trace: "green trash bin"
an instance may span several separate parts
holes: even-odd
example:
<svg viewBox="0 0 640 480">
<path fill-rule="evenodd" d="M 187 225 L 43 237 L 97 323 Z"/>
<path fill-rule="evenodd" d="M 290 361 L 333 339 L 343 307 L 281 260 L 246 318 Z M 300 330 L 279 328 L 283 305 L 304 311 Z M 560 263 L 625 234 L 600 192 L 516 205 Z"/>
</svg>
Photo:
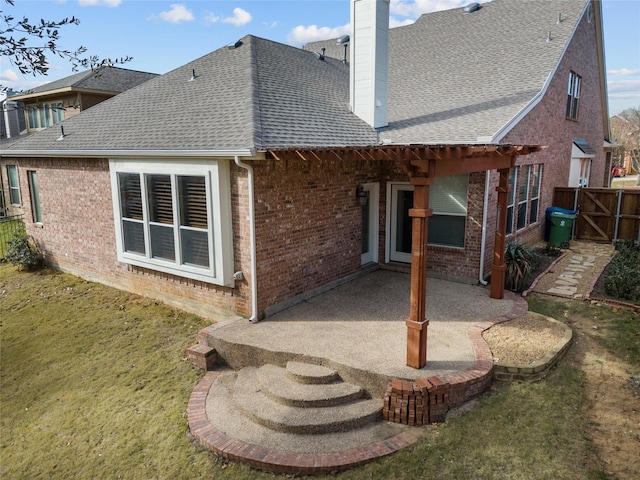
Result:
<svg viewBox="0 0 640 480">
<path fill-rule="evenodd" d="M 550 218 L 551 224 L 549 236 L 549 243 L 556 245 L 561 245 L 570 240 L 573 225 L 576 215 L 557 212 L 552 212 Z"/>
</svg>

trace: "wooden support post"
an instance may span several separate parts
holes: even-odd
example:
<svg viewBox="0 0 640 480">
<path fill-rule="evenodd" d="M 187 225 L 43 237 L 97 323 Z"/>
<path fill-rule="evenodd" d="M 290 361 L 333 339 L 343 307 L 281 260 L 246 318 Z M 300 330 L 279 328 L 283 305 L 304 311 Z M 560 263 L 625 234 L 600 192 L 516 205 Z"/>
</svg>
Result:
<svg viewBox="0 0 640 480">
<path fill-rule="evenodd" d="M 427 349 L 427 335 L 428 321 L 426 317 L 426 290 L 427 268 L 428 219 L 434 213 L 428 208 L 429 196 L 429 187 L 434 179 L 429 177 L 414 177 L 409 180 L 414 187 L 414 197 L 413 208 L 409 210 L 409 214 L 412 218 L 412 241 L 411 274 L 410 313 L 406 321 L 407 329 L 407 365 L 414 368 L 421 368 L 426 365 Z"/>
<path fill-rule="evenodd" d="M 504 259 L 506 240 L 507 205 L 508 199 L 509 185 L 508 183 L 510 168 L 498 169 L 500 175 L 497 189 L 498 195 L 495 238 L 490 293 L 490 298 L 496 299 L 500 299 L 504 297 L 505 274 L 506 269 Z"/>
</svg>

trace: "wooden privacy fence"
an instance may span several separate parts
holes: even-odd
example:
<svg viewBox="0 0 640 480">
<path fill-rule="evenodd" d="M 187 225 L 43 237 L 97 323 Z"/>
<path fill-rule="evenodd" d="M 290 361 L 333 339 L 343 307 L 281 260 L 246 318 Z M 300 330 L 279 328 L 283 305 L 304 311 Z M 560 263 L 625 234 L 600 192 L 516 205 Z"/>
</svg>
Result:
<svg viewBox="0 0 640 480">
<path fill-rule="evenodd" d="M 634 240 L 640 244 L 640 189 L 573 188 L 554 188 L 553 206 L 571 210 L 577 210 L 578 214 L 574 226 L 574 237 L 578 240 L 588 240 L 602 242 L 609 242 L 621 240 Z"/>
</svg>

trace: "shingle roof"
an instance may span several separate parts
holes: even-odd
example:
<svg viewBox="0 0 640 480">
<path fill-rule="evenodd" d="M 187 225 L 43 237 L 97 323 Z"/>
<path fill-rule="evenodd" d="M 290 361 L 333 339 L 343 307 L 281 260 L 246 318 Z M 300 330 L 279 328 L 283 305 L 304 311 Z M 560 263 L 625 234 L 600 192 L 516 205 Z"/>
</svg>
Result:
<svg viewBox="0 0 640 480">
<path fill-rule="evenodd" d="M 15 96 L 21 98 L 28 96 L 33 96 L 33 94 L 43 94 L 60 89 L 69 88 L 76 90 L 87 90 L 111 92 L 122 92 L 134 87 L 159 75 L 156 74 L 132 70 L 116 67 L 106 67 L 97 71 L 89 70 L 77 73 L 69 76 L 37 87 L 27 92 L 21 92 Z"/>
<path fill-rule="evenodd" d="M 492 137 L 534 99 L 559 61 L 587 0 L 495 0 L 474 13 L 466 15 L 459 9 L 424 15 L 413 25 L 392 29 L 390 33 L 389 127 L 378 133 L 348 110 L 349 68 L 342 61 L 343 51 L 334 40 L 307 46 L 309 50 L 319 51 L 321 46 L 327 46 L 327 55 L 335 56 L 321 61 L 312 52 L 251 36 L 244 37 L 238 48 L 222 48 L 114 97 L 63 122 L 67 138 L 59 142 L 60 130 L 54 127 L 30 136 L 12 147 L 21 150 L 218 150 L 311 147 L 372 146 L 387 138 L 394 143 L 475 143 L 481 137 Z M 195 81 L 188 82 L 194 69 L 197 77 Z M 557 24 L 559 12 L 564 20 Z M 550 31 L 552 42 L 546 42 Z"/>
<path fill-rule="evenodd" d="M 587 0 L 495 0 L 484 4 L 474 13 L 464 14 L 462 8 L 423 15 L 412 25 L 391 29 L 389 44 L 389 128 L 379 134 L 395 143 L 456 143 L 477 142 L 479 138 L 491 138 L 539 94 L 559 61 L 586 4 Z M 333 41 L 310 44 L 305 47 L 318 52 L 324 46 L 327 54 L 342 59 L 344 55 L 343 48 Z M 558 23 L 559 13 L 563 21 Z"/>
</svg>

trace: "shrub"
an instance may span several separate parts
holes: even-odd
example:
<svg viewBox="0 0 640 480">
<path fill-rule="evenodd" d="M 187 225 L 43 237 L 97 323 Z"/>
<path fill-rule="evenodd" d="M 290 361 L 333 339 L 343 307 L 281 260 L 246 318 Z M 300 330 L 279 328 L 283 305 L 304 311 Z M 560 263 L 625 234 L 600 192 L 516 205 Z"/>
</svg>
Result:
<svg viewBox="0 0 640 480">
<path fill-rule="evenodd" d="M 39 249 L 31 237 L 23 232 L 17 232 L 10 239 L 7 246 L 6 260 L 22 269 L 29 271 L 35 270 L 43 266 L 44 259 Z"/>
<path fill-rule="evenodd" d="M 539 263 L 539 256 L 531 246 L 524 245 L 516 242 L 506 244 L 505 255 L 505 265 L 506 269 L 505 280 L 505 288 L 515 292 L 520 292 L 524 290 L 529 282 L 531 274 L 537 267 Z"/>
<path fill-rule="evenodd" d="M 618 252 L 610 262 L 604 281 L 605 290 L 607 294 L 623 300 L 627 300 L 635 303 L 640 302 L 640 247 L 635 245 L 633 241 L 616 242 L 615 247 Z"/>
<path fill-rule="evenodd" d="M 562 250 L 556 246 L 557 245 L 548 242 L 544 249 L 542 249 L 542 254 L 543 254 L 549 257 L 557 257 L 561 255 L 562 254 Z"/>
</svg>

